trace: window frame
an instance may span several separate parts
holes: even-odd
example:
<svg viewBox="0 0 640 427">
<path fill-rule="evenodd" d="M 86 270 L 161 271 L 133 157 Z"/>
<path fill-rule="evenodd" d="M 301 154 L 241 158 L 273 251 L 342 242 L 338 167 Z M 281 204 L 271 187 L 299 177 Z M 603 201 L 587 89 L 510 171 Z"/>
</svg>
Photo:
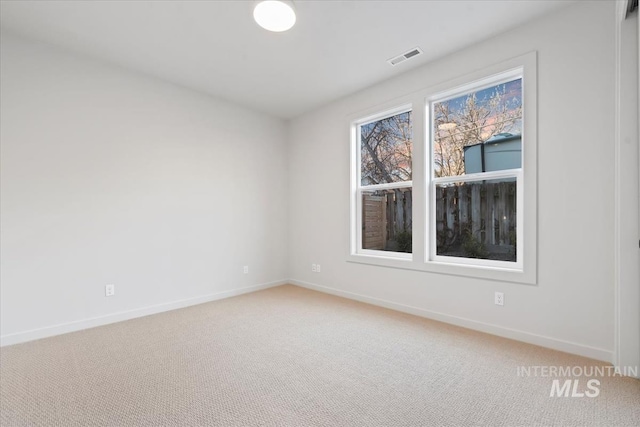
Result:
<svg viewBox="0 0 640 427">
<path fill-rule="evenodd" d="M 386 258 L 411 261 L 413 258 L 413 253 L 387 251 L 381 250 L 366 249 L 362 248 L 362 195 L 364 191 L 392 189 L 407 188 L 413 188 L 413 180 L 362 186 L 362 150 L 360 138 L 361 134 L 361 127 L 370 123 L 404 113 L 412 112 L 412 121 L 414 116 L 412 104 L 405 104 L 390 109 L 386 109 L 380 113 L 368 116 L 356 121 L 351 125 L 356 134 L 352 136 L 352 144 L 356 154 L 351 157 L 356 161 L 351 163 L 355 170 L 355 182 L 352 183 L 352 189 L 355 185 L 355 225 L 355 230 L 351 231 L 356 233 L 352 238 L 352 253 L 359 255 L 382 258 Z M 413 177 L 413 146 L 412 148 L 412 179 Z M 412 234 L 413 232 L 413 221 L 412 223 Z"/>
<path fill-rule="evenodd" d="M 524 206 L 523 201 L 525 196 L 523 183 L 524 173 L 524 143 L 527 138 L 524 131 L 528 113 L 524 106 L 525 101 L 524 90 L 525 81 L 524 76 L 524 67 L 519 67 L 473 81 L 431 96 L 426 99 L 425 118 L 427 133 L 424 139 L 426 146 L 426 162 L 429 166 L 427 187 L 429 195 L 426 199 L 428 214 L 425 241 L 428 242 L 425 258 L 426 263 L 433 262 L 468 265 L 469 266 L 488 267 L 519 271 L 523 269 L 523 260 L 525 256 L 523 225 L 524 216 L 522 210 Z M 517 169 L 502 170 L 445 177 L 435 177 L 434 145 L 436 129 L 434 127 L 434 104 L 443 102 L 512 81 L 522 79 L 522 120 L 521 167 Z M 438 184 L 445 184 L 449 183 L 487 181 L 502 178 L 516 178 L 516 251 L 517 257 L 515 262 L 490 260 L 478 258 L 456 257 L 437 254 L 436 188 Z"/>
<path fill-rule="evenodd" d="M 347 229 L 348 243 L 345 257 L 347 262 L 376 266 L 419 271 L 458 277 L 462 280 L 481 279 L 531 285 L 537 285 L 537 52 L 533 51 L 523 55 L 487 66 L 444 82 L 405 93 L 386 102 L 366 107 L 345 116 L 348 126 L 350 154 L 349 159 L 350 180 Z M 503 75 L 514 70 L 521 70 L 522 78 L 523 135 L 522 146 L 522 176 L 517 181 L 516 190 L 519 196 L 516 207 L 518 216 L 522 216 L 517 232 L 518 267 L 488 264 L 478 265 L 430 257 L 429 253 L 434 253 L 430 243 L 432 206 L 430 202 L 433 192 L 431 188 L 432 165 L 431 154 L 429 101 L 436 97 L 462 92 L 466 88 L 476 88 L 479 82 L 487 81 L 492 77 Z M 358 232 L 362 225 L 358 220 L 359 206 L 357 189 L 360 182 L 359 147 L 357 125 L 402 112 L 402 108 L 412 109 L 413 131 L 412 176 L 412 197 L 413 201 L 412 224 L 413 249 L 411 258 L 393 256 L 401 253 L 383 251 L 369 253 L 357 252 Z M 372 100 L 365 96 L 363 103 Z"/>
</svg>

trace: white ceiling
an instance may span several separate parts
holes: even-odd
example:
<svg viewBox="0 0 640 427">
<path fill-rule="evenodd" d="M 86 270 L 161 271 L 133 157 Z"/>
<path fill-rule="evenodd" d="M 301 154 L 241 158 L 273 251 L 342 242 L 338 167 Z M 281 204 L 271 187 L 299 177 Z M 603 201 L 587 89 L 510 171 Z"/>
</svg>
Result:
<svg viewBox="0 0 640 427">
<path fill-rule="evenodd" d="M 569 4 L 566 0 L 476 0 L 374 1 L 295 1 L 297 23 L 293 29 L 284 33 L 271 33 L 260 28 L 252 19 L 253 1 L 1 1 L 0 23 L 3 30 L 42 40 L 136 70 L 258 110 L 283 118 L 292 118 L 319 106 L 479 41 Z M 424 50 L 424 54 L 393 68 L 385 61 L 417 46 Z"/>
</svg>

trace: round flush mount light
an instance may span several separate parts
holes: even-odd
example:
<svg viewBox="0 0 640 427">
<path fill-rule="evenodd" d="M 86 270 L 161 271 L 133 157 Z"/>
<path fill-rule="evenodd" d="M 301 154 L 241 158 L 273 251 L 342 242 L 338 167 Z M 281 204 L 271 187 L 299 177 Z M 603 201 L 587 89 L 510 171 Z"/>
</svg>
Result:
<svg viewBox="0 0 640 427">
<path fill-rule="evenodd" d="M 267 30 L 275 32 L 281 32 L 286 31 L 293 27 L 296 21 L 296 16 L 292 6 L 286 2 L 274 0 L 269 0 L 265 1 L 262 1 L 255 6 L 253 14 L 255 21 L 262 27 Z"/>
</svg>

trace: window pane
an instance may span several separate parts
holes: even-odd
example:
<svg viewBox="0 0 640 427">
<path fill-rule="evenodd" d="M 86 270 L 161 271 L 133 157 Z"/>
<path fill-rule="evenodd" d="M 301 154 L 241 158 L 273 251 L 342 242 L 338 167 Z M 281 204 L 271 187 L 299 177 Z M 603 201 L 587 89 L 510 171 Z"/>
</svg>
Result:
<svg viewBox="0 0 640 427">
<path fill-rule="evenodd" d="M 359 126 L 360 128 L 361 160 L 361 185 L 365 186 L 384 183 L 403 182 L 412 180 L 411 162 L 412 150 L 412 134 L 411 111 Z"/>
<path fill-rule="evenodd" d="M 408 188 L 373 191 L 362 191 L 362 248 L 366 249 L 412 253 L 412 189 Z"/>
<path fill-rule="evenodd" d="M 521 168 L 522 122 L 522 78 L 511 81 L 473 92 L 449 100 L 433 103 L 433 156 L 435 177 L 457 176 L 474 173 Z"/>
<path fill-rule="evenodd" d="M 516 178 L 508 178 L 450 184 L 436 185 L 435 203 L 436 207 L 436 223 L 437 255 L 508 261 L 516 262 Z"/>
</svg>

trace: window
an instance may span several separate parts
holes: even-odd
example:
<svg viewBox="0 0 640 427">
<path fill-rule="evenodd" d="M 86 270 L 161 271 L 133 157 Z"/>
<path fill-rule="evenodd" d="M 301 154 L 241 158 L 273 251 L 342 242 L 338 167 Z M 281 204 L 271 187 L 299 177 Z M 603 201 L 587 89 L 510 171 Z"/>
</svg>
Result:
<svg viewBox="0 0 640 427">
<path fill-rule="evenodd" d="M 383 106 L 351 117 L 351 164 L 349 261 L 374 265 L 528 284 L 536 284 L 537 238 L 536 53 L 532 52 L 452 80 L 408 93 Z"/>
<path fill-rule="evenodd" d="M 406 107 L 377 117 L 366 119 L 358 123 L 356 128 L 358 172 L 356 189 L 357 207 L 357 223 L 356 252 L 373 255 L 377 254 L 409 259 L 412 252 L 412 150 L 413 146 L 412 127 L 412 110 Z"/>
<path fill-rule="evenodd" d="M 521 234 L 522 220 L 518 207 L 522 204 L 522 165 L 523 129 L 522 70 L 515 70 L 466 86 L 461 90 L 433 96 L 429 102 L 431 154 L 429 236 L 430 248 L 428 260 L 510 268 L 521 268 L 522 238 Z"/>
</svg>

